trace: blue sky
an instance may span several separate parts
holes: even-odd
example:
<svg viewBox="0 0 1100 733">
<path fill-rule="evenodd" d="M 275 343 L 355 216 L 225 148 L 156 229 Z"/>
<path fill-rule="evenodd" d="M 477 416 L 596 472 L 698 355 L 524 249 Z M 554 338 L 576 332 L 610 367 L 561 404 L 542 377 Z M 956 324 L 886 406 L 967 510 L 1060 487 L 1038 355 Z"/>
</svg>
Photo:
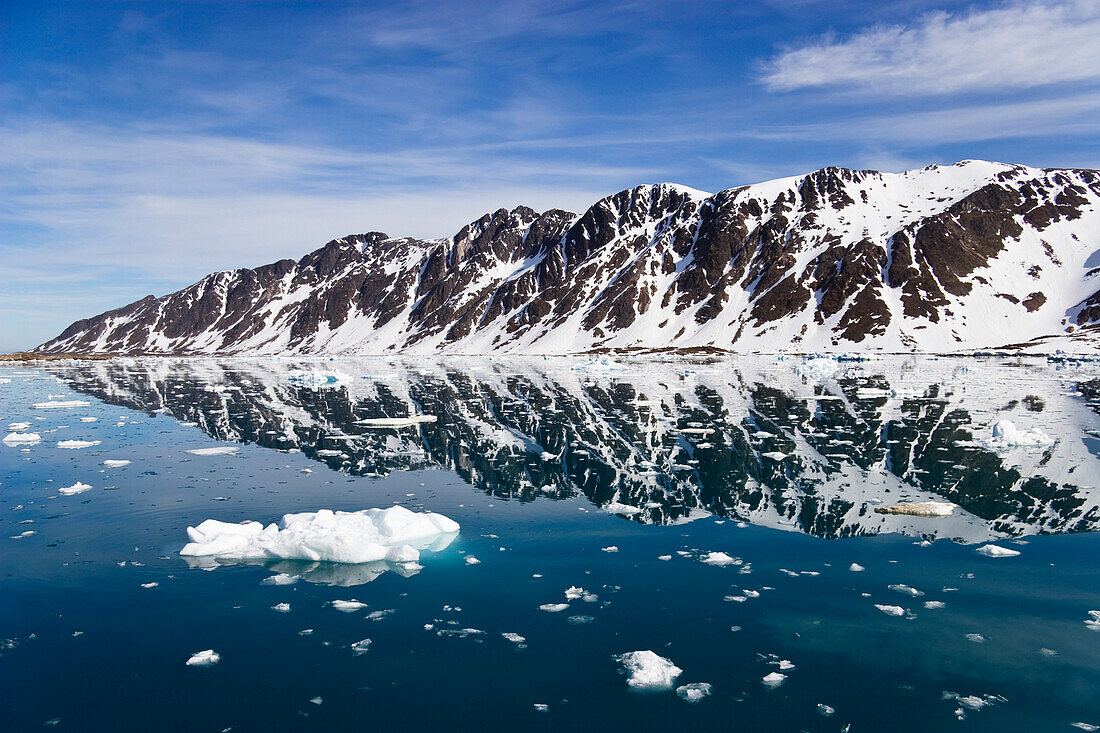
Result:
<svg viewBox="0 0 1100 733">
<path fill-rule="evenodd" d="M 447 236 L 483 212 L 517 204 L 578 210 L 609 193 L 644 182 L 672 181 L 710 191 L 834 165 L 895 171 L 974 157 L 1044 166 L 1100 167 L 1100 0 L 1029 2 L 861 2 L 798 0 L 759 2 L 609 2 L 175 3 L 52 2 L 0 2 L 0 352 L 26 348 L 50 338 L 75 319 L 187 285 L 208 272 L 300 256 L 336 236 L 374 230 L 421 236 Z"/>
</svg>

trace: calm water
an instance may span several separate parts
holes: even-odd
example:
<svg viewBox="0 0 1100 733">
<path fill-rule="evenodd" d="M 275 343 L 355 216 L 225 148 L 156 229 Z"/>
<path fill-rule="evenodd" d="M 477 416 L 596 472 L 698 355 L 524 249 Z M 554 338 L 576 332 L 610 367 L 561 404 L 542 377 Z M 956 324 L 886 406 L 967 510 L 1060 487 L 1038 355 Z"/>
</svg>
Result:
<svg viewBox="0 0 1100 733">
<path fill-rule="evenodd" d="M 42 442 L 0 448 L 0 729 L 89 731 L 646 730 L 889 731 L 1073 731 L 1072 723 L 1100 724 L 1100 634 L 1083 623 L 1100 604 L 1100 367 L 1073 363 L 908 359 L 856 363 L 815 360 L 448 360 L 363 360 L 331 362 L 138 360 L 0 371 L 0 432 L 26 421 Z M 179 557 L 187 527 L 205 519 L 277 521 L 284 512 L 393 506 L 444 513 L 463 527 L 448 548 L 421 556 L 422 570 L 296 563 L 200 567 Z M 632 692 L 613 655 L 649 648 L 684 670 L 676 684 L 708 682 L 713 695 L 691 705 L 672 692 Z M 957 503 L 954 516 L 935 518 L 880 514 L 874 508 L 929 498 Z M 1041 431 L 1051 440 L 1015 449 L 991 440 L 998 419 Z M 434 414 L 438 421 L 404 428 L 367 428 L 359 419 Z M 342 380 L 324 387 L 294 384 L 290 368 L 340 371 Z M 572 585 L 599 597 L 551 614 L 538 606 L 561 602 Z M 184 666 L 192 652 L 216 649 L 221 663 L 205 668 Z M 761 683 L 782 659 L 794 665 L 776 688 Z M 1020 555 L 992 559 L 975 551 L 991 541 Z M 717 567 L 700 561 L 708 552 L 725 552 L 739 562 Z M 197 456 L 186 450 L 238 445 L 233 455 Z M 369 607 L 344 614 L 326 604 L 355 598 Z M 302 578 L 291 586 L 260 584 L 276 571 Z M 50 400 L 84 400 L 87 407 L 34 408 Z M 58 492 L 80 481 L 92 488 L 74 496 Z M 101 441 L 85 448 L 59 448 L 66 440 Z M 349 646 L 367 637 L 370 651 L 357 656 Z M 902 616 L 883 614 L 875 604 L 902 607 Z M 130 460 L 123 468 L 104 468 L 106 459 Z"/>
</svg>

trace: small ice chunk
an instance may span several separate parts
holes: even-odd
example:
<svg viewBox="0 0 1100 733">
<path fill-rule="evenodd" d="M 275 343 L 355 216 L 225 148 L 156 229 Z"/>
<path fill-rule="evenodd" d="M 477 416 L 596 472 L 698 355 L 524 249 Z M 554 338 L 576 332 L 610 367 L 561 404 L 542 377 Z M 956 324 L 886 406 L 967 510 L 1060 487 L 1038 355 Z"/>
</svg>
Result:
<svg viewBox="0 0 1100 733">
<path fill-rule="evenodd" d="M 68 440 L 67 440 L 57 442 L 57 447 L 65 449 L 80 449 L 101 444 L 101 441 Z"/>
<path fill-rule="evenodd" d="M 502 632 L 501 636 L 508 641 L 517 644 L 522 644 L 526 641 L 525 637 L 517 633 L 511 632 Z"/>
<path fill-rule="evenodd" d="M 874 512 L 881 514 L 907 515 L 929 517 L 944 517 L 952 515 L 957 505 L 950 502 L 924 501 L 926 502 L 905 502 L 890 506 L 876 507 Z"/>
<path fill-rule="evenodd" d="M 1075 722 L 1070 724 L 1071 726 L 1079 729 L 1084 731 L 1091 732 L 1100 731 L 1100 725 L 1091 724 L 1083 722 Z"/>
<path fill-rule="evenodd" d="M 218 446 L 214 447 L 193 449 L 184 452 L 199 456 L 214 456 L 235 454 L 240 450 L 240 446 Z"/>
<path fill-rule="evenodd" d="M 978 553 L 992 558 L 1003 557 L 1013 557 L 1022 554 L 1018 551 L 1001 547 L 993 544 L 989 544 L 976 549 Z"/>
<path fill-rule="evenodd" d="M 220 654 L 211 649 L 195 652 L 186 662 L 186 666 L 208 667 L 217 664 L 220 660 Z"/>
<path fill-rule="evenodd" d="M 367 607 L 368 604 L 361 602 L 355 599 L 349 600 L 332 600 L 329 605 L 337 610 L 345 613 L 349 613 L 360 610 Z"/>
<path fill-rule="evenodd" d="M 671 555 L 661 555 L 656 558 L 661 561 L 669 561 L 673 558 L 672 557 Z"/>
<path fill-rule="evenodd" d="M 676 688 L 676 694 L 688 703 L 696 703 L 700 701 L 711 694 L 713 686 L 709 683 L 692 683 Z"/>
<path fill-rule="evenodd" d="M 27 445 L 41 442 L 41 436 L 39 433 L 13 432 L 6 435 L 2 442 L 7 445 L 11 446 L 20 445 Z"/>
<path fill-rule="evenodd" d="M 614 514 L 630 516 L 637 514 L 643 511 L 641 508 L 624 504 L 616 501 L 615 501 L 601 507 L 607 512 Z"/>
<path fill-rule="evenodd" d="M 706 564 L 717 566 L 727 566 L 735 563 L 736 559 L 726 553 L 717 551 L 712 551 L 700 558 L 700 561 Z"/>
<path fill-rule="evenodd" d="M 777 672 L 770 672 L 762 678 L 763 684 L 768 687 L 774 688 L 782 684 L 787 679 L 787 675 Z"/>
<path fill-rule="evenodd" d="M 926 609 L 933 610 L 937 610 L 945 608 L 945 603 L 941 601 L 930 600 L 924 603 L 923 606 Z"/>
<path fill-rule="evenodd" d="M 323 704 L 323 698 L 319 696 L 315 696 L 308 701 L 315 705 L 319 705 Z"/>
<path fill-rule="evenodd" d="M 896 592 L 911 596 L 912 597 L 919 597 L 924 595 L 924 593 L 910 586 L 903 584 L 892 584 L 887 587 Z"/>
<path fill-rule="evenodd" d="M 359 641 L 353 643 L 350 647 L 354 656 L 359 656 L 367 652 L 372 642 L 368 637 Z"/>
<path fill-rule="evenodd" d="M 996 451 L 1005 451 L 1017 448 L 1041 449 L 1051 446 L 1055 441 L 1038 427 L 1020 431 L 1010 420 L 1000 420 L 993 425 L 991 439 L 983 444 Z"/>
<path fill-rule="evenodd" d="M 261 584 L 266 585 L 282 586 L 294 584 L 299 580 L 299 576 L 293 576 L 280 573 L 265 578 L 260 581 Z"/>
<path fill-rule="evenodd" d="M 123 467 L 130 464 L 132 462 L 130 460 L 120 459 L 108 459 L 103 461 L 103 465 L 107 468 L 118 468 Z"/>
<path fill-rule="evenodd" d="M 71 400 L 67 401 L 55 400 L 44 402 L 36 403 L 32 404 L 35 409 L 57 409 L 79 407 L 86 407 L 90 405 L 89 401 Z"/>
<path fill-rule="evenodd" d="M 969 633 L 964 637 L 969 641 L 975 643 L 983 643 L 987 640 L 983 635 L 976 633 Z"/>
<path fill-rule="evenodd" d="M 863 566 L 853 562 L 849 567 L 849 571 L 854 572 L 861 572 L 865 570 Z"/>
<path fill-rule="evenodd" d="M 1100 610 L 1090 610 L 1088 614 L 1090 618 L 1085 620 L 1084 622 L 1087 628 L 1093 631 L 1100 631 Z"/>
<path fill-rule="evenodd" d="M 534 703 L 532 708 L 536 711 L 541 712 L 548 712 L 550 708 L 549 704 L 539 703 Z"/>
<path fill-rule="evenodd" d="M 285 613 L 286 612 L 290 612 L 291 608 L 289 603 L 284 602 L 271 606 L 272 610 Z"/>
<path fill-rule="evenodd" d="M 58 489 L 58 493 L 66 496 L 79 494 L 87 491 L 91 489 L 91 486 L 78 481 L 71 486 L 65 487 Z"/>
<path fill-rule="evenodd" d="M 149 589 L 157 587 L 159 583 L 155 581 L 150 582 L 141 584 L 141 588 Z"/>
<path fill-rule="evenodd" d="M 607 546 L 600 549 L 604 552 L 611 553 L 615 553 L 619 551 L 619 547 L 611 545 L 613 546 Z"/>
<path fill-rule="evenodd" d="M 835 714 L 835 708 L 829 705 L 822 703 L 817 704 L 817 709 L 818 713 L 824 717 L 830 717 Z"/>
<path fill-rule="evenodd" d="M 651 650 L 643 650 L 629 652 L 613 657 L 614 661 L 620 663 L 628 675 L 627 684 L 632 688 L 645 691 L 661 691 L 671 689 L 682 670 L 666 658 L 662 657 Z"/>
<path fill-rule="evenodd" d="M 788 456 L 785 453 L 777 451 L 762 453 L 761 456 L 777 462 L 784 460 Z"/>
<path fill-rule="evenodd" d="M 565 596 L 567 600 L 575 600 L 581 598 L 586 592 L 582 587 L 572 586 L 565 590 Z"/>
<path fill-rule="evenodd" d="M 905 615 L 905 609 L 901 607 L 893 605 L 875 604 L 875 607 L 883 613 L 890 616 L 899 617 Z"/>
<path fill-rule="evenodd" d="M 475 565 L 481 562 L 477 557 L 470 555 L 465 558 L 465 564 L 470 565 Z"/>
<path fill-rule="evenodd" d="M 567 622 L 574 625 L 587 624 L 592 623 L 596 621 L 595 617 L 588 615 L 574 615 L 567 618 Z"/>
<path fill-rule="evenodd" d="M 569 608 L 568 603 L 549 603 L 547 604 L 543 604 L 539 606 L 540 610 L 547 612 L 555 613 L 563 611 Z"/>
</svg>

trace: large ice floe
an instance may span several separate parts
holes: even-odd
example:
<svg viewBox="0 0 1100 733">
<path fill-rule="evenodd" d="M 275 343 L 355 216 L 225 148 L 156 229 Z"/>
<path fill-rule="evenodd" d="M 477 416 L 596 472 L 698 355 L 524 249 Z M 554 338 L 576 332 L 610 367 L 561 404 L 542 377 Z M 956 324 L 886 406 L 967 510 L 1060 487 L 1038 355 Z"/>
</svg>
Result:
<svg viewBox="0 0 1100 733">
<path fill-rule="evenodd" d="M 356 564 L 377 562 L 416 563 L 421 549 L 440 550 L 450 544 L 460 527 L 456 522 L 442 515 L 428 512 L 418 513 L 399 506 L 386 509 L 370 509 L 354 512 L 326 510 L 284 515 L 279 523 L 265 526 L 255 521 L 233 523 L 210 519 L 187 529 L 189 541 L 180 552 L 181 556 L 204 557 L 231 561 L 268 560 L 301 560 L 321 562 Z"/>
<path fill-rule="evenodd" d="M 39 433 L 17 432 L 13 432 L 6 435 L 2 442 L 7 445 L 11 446 L 20 445 L 29 445 L 41 442 L 41 436 Z"/>
<path fill-rule="evenodd" d="M 991 439 L 980 442 L 983 446 L 997 453 L 1004 453 L 1018 448 L 1033 449 L 1044 449 L 1053 445 L 1055 441 L 1041 429 L 1036 427 L 1020 431 L 1011 420 L 999 420 L 993 425 Z"/>
<path fill-rule="evenodd" d="M 614 660 L 623 665 L 624 670 L 628 675 L 627 683 L 631 688 L 642 691 L 663 691 L 671 689 L 682 672 L 672 661 L 657 654 L 651 650 L 639 650 L 615 656 Z"/>
</svg>

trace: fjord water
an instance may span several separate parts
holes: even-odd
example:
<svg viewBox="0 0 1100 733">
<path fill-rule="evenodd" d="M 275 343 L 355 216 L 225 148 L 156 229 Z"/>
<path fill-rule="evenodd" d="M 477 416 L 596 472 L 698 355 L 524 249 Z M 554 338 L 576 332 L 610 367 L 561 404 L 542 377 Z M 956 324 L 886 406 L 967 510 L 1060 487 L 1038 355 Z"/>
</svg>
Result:
<svg viewBox="0 0 1100 733">
<path fill-rule="evenodd" d="M 3 370 L 0 391 L 0 429 L 25 421 L 41 442 L 0 444 L 0 729 L 72 731 L 614 730 L 927 731 L 1047 731 L 1100 722 L 1100 634 L 1085 622 L 1100 605 L 1100 368 L 1092 361 L 899 358 L 865 362 L 753 359 L 350 360 L 294 363 L 275 360 L 123 360 Z M 203 562 L 179 557 L 189 527 L 205 520 L 276 522 L 284 513 L 394 506 L 444 514 L 462 525 L 457 537 L 413 566 Z M 649 648 L 683 669 L 675 685 L 710 682 L 713 694 L 691 704 L 670 691 L 633 692 L 613 656 Z M 928 500 L 958 504 L 951 517 L 921 517 L 874 512 L 899 502 Z M 993 424 L 1006 420 L 1038 440 L 1027 446 L 993 438 Z M 191 655 L 210 648 L 221 656 L 213 667 L 186 666 Z M 399 427 L 377 427 L 363 419 L 435 416 Z M 992 543 L 1020 555 L 992 558 L 976 551 Z M 329 603 L 353 598 L 367 607 L 345 614 Z M 198 456 L 189 450 L 236 446 L 237 452 Z M 288 586 L 260 582 L 277 573 L 299 579 Z M 776 687 L 761 681 L 775 671 L 786 676 Z M 566 598 L 572 586 L 597 598 Z M 67 450 L 60 441 L 96 443 Z M 358 655 L 351 644 L 372 640 Z"/>
</svg>

